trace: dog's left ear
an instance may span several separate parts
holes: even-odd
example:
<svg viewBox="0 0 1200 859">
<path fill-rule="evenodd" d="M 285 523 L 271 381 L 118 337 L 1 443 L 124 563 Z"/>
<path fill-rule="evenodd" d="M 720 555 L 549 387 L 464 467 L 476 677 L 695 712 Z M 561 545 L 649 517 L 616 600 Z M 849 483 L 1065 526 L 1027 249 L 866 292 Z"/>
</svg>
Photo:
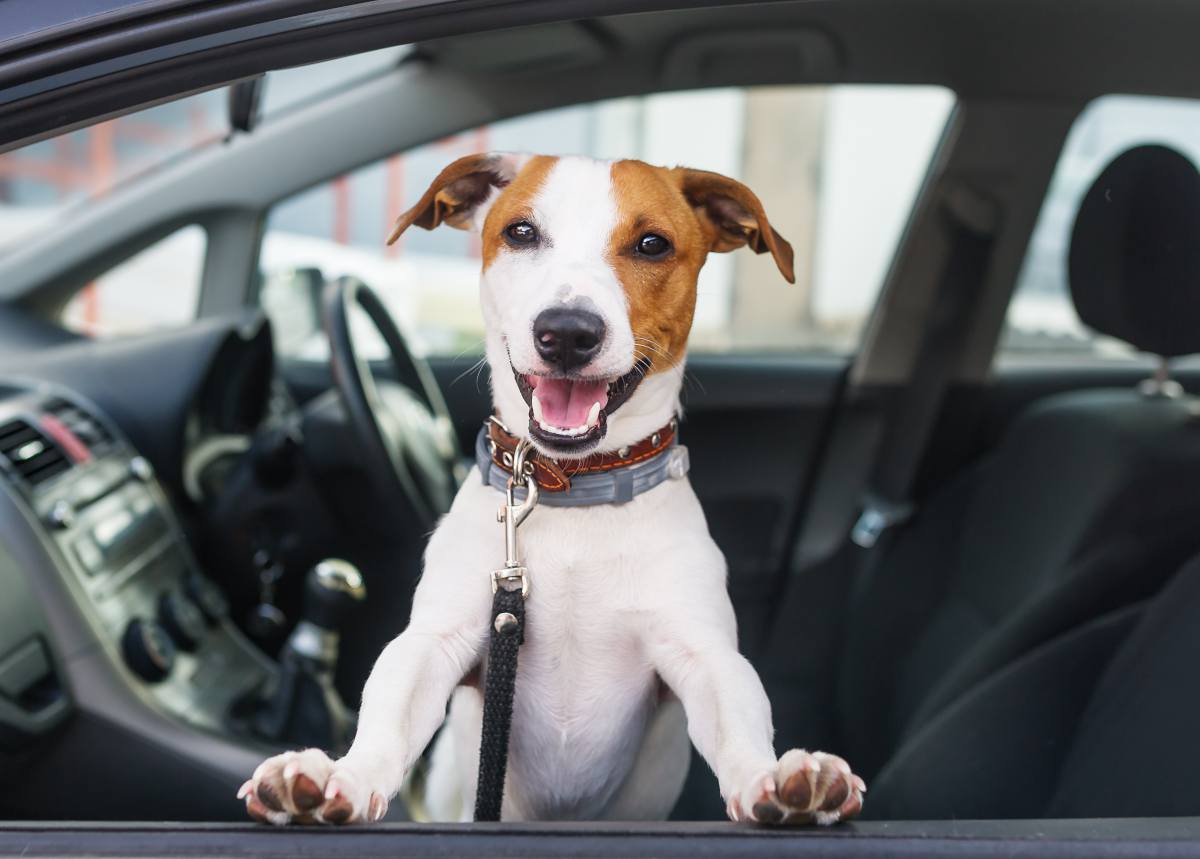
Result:
<svg viewBox="0 0 1200 859">
<path fill-rule="evenodd" d="M 678 176 L 681 190 L 703 223 L 708 225 L 711 237 L 710 252 L 727 252 L 746 245 L 758 254 L 770 252 L 778 268 L 789 283 L 795 283 L 793 250 L 790 244 L 771 227 L 761 202 L 747 186 L 722 174 L 685 168 L 677 168 L 673 171 Z"/>
<path fill-rule="evenodd" d="M 415 205 L 399 216 L 387 241 L 388 246 L 394 243 L 404 231 L 414 224 L 430 231 L 443 223 L 461 229 L 471 229 L 479 206 L 488 200 L 493 190 L 509 185 L 528 157 L 509 153 L 484 153 L 461 157 L 442 170 Z"/>
</svg>

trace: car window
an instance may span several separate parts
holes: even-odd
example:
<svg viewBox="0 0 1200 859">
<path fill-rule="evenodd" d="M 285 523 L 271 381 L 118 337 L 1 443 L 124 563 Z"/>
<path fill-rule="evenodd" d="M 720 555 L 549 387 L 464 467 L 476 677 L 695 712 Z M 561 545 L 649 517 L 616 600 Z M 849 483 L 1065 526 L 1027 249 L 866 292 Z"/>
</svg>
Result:
<svg viewBox="0 0 1200 859">
<path fill-rule="evenodd" d="M 1007 314 L 1005 330 L 999 354 L 1004 357 L 1083 357 L 1134 361 L 1139 355 L 1132 346 L 1090 330 L 1080 321 L 1071 300 L 1067 277 L 1068 250 L 1076 211 L 1094 180 L 1115 156 L 1132 147 L 1152 142 L 1173 146 L 1200 164 L 1200 100 L 1114 95 L 1097 98 L 1080 114 L 1068 135 L 1039 214 Z"/>
<path fill-rule="evenodd" d="M 137 253 L 78 290 L 63 310 L 61 321 L 65 328 L 93 337 L 110 337 L 136 334 L 189 322 L 197 316 L 206 245 L 206 233 L 200 226 L 192 225 L 180 229 Z"/>
<path fill-rule="evenodd" d="M 907 86 L 798 86 L 720 89 L 619 99 L 552 110 L 494 123 L 393 156 L 317 186 L 280 203 L 269 214 L 261 258 L 264 308 L 295 325 L 296 319 L 311 319 L 311 280 L 288 273 L 317 270 L 326 279 L 355 275 L 380 292 L 392 311 L 427 354 L 457 354 L 482 351 L 482 323 L 476 299 L 480 248 L 476 238 L 459 230 L 409 231 L 391 248 L 383 244 L 396 215 L 414 203 L 442 167 L 460 155 L 489 150 L 584 154 L 602 158 L 633 157 L 660 164 L 681 164 L 720 172 L 746 182 L 762 199 L 774 226 L 794 245 L 797 256 L 797 285 L 783 283 L 770 259 L 743 252 L 711 255 L 701 275 L 692 351 L 778 350 L 845 353 L 855 348 L 954 100 L 942 88 Z M 315 331 L 297 332 L 294 327 L 280 345 L 290 355 L 320 359 L 325 345 Z"/>
</svg>

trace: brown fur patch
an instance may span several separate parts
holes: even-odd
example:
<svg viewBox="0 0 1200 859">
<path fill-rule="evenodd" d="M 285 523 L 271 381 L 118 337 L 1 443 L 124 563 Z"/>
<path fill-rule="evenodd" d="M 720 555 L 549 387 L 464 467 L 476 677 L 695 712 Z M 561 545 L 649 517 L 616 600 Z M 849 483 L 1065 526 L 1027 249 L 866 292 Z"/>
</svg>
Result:
<svg viewBox="0 0 1200 859">
<path fill-rule="evenodd" d="M 625 291 L 637 356 L 651 359 L 651 374 L 678 364 L 683 356 L 694 315 L 697 277 L 708 253 L 710 239 L 668 170 L 633 160 L 615 162 L 612 169 L 612 179 L 618 214 L 606 255 Z M 646 233 L 660 234 L 671 243 L 672 250 L 664 259 L 654 260 L 637 255 L 634 249 L 638 239 Z"/>
<path fill-rule="evenodd" d="M 500 179 L 496 157 L 486 152 L 457 159 L 442 170 L 415 205 L 398 217 L 387 240 L 388 245 L 392 244 L 413 224 L 430 231 L 443 223 L 459 228 L 467 228 L 470 211 L 487 197 L 491 189 Z"/>
<path fill-rule="evenodd" d="M 675 168 L 669 172 L 685 197 L 694 208 L 709 237 L 711 251 L 726 252 L 745 246 L 759 254 L 770 252 L 784 278 L 790 283 L 795 283 L 793 249 L 789 243 L 773 229 L 757 196 L 744 184 L 720 174 L 686 168 Z"/>
<path fill-rule="evenodd" d="M 558 159 L 554 156 L 533 156 L 498 196 L 485 218 L 481 233 L 482 255 L 482 266 L 485 270 L 495 259 L 501 250 L 508 248 L 503 231 L 512 223 L 523 220 L 533 220 L 533 201 Z"/>
</svg>

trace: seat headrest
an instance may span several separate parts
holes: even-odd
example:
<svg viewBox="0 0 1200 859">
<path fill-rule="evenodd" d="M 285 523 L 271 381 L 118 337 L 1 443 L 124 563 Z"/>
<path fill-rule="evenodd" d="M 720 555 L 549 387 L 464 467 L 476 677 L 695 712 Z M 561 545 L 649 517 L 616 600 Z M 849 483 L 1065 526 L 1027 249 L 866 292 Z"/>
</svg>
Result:
<svg viewBox="0 0 1200 859">
<path fill-rule="evenodd" d="M 1098 177 L 1082 201 L 1074 223 L 1069 254 L 1069 283 L 1074 304 L 1082 321 L 1095 330 L 1131 344 L 1140 350 L 1167 357 L 1200 353 L 1200 174 L 1189 158 L 1166 146 L 1146 145 L 1129 149 L 1112 161 Z"/>
</svg>

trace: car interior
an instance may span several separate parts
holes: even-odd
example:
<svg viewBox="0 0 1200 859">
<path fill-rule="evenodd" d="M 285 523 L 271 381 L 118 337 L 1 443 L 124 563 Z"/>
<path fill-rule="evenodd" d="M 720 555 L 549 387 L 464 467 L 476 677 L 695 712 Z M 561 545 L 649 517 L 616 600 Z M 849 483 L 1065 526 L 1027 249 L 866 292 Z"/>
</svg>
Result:
<svg viewBox="0 0 1200 859">
<path fill-rule="evenodd" d="M 798 286 L 773 281 L 768 260 L 715 254 L 704 274 L 679 431 L 711 532 L 726 556 L 741 646 L 772 698 L 777 748 L 824 748 L 846 757 L 869 784 L 862 822 L 1197 818 L 1200 698 L 1190 681 L 1200 600 L 1200 344 L 1200 79 L 1189 37 L 1200 11 L 1154 3 L 1155 14 L 1133 15 L 1115 1 L 1085 11 L 1033 3 L 913 4 L 820 0 L 645 10 L 618 8 L 489 19 L 483 5 L 449 20 L 405 12 L 285 47 L 269 39 L 254 60 L 197 59 L 194 87 L 166 74 L 173 98 L 128 95 L 128 105 L 33 131 L 39 105 L 0 144 L 0 744 L 0 819 L 12 821 L 246 821 L 235 791 L 267 753 L 306 745 L 344 751 L 353 735 L 355 706 L 376 655 L 405 626 L 425 540 L 472 467 L 477 434 L 491 412 L 475 288 L 480 249 L 457 231 L 416 235 L 386 250 L 387 226 L 453 157 L 486 149 L 557 151 L 682 163 L 733 173 L 756 189 L 797 251 Z M 725 809 L 709 767 L 696 754 L 673 820 L 723 821 Z M 420 819 L 420 803 L 394 802 L 388 822 Z"/>
</svg>

